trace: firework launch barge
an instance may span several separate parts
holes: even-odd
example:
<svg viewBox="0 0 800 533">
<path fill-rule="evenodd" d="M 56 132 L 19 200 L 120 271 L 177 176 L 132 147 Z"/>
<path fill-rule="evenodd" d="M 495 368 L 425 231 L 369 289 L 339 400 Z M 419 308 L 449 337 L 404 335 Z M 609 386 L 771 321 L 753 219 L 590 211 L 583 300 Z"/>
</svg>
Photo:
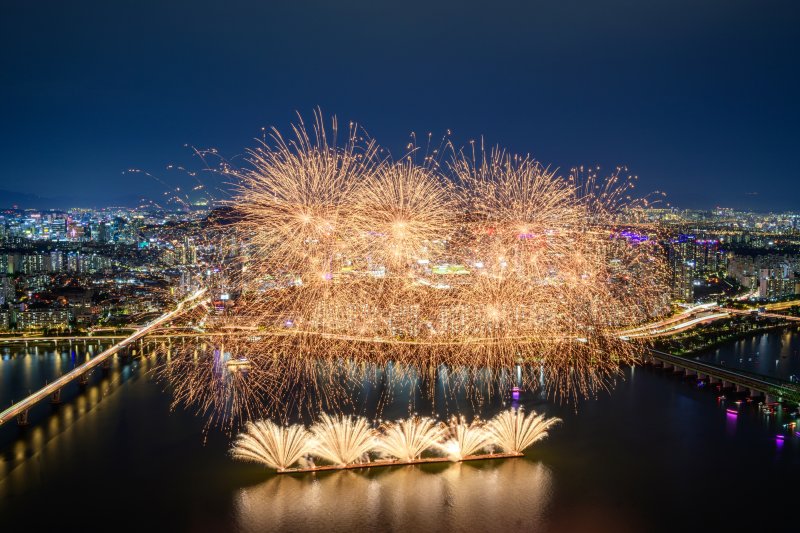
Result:
<svg viewBox="0 0 800 533">
<path fill-rule="evenodd" d="M 496 453 L 492 454 L 473 455 L 467 456 L 457 461 L 444 457 L 437 457 L 421 458 L 409 461 L 391 460 L 379 460 L 361 463 L 355 463 L 343 465 L 325 465 L 321 466 L 278 469 L 277 473 L 282 474 L 305 473 L 366 468 L 381 467 L 414 465 L 419 464 L 456 462 L 483 460 L 504 459 L 524 457 L 524 453 Z"/>
</svg>

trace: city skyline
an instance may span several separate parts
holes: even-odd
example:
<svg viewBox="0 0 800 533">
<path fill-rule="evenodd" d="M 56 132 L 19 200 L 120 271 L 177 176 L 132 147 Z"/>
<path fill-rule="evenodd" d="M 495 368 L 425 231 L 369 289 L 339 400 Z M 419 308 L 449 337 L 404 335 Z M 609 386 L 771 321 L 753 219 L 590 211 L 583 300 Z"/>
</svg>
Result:
<svg viewBox="0 0 800 533">
<path fill-rule="evenodd" d="M 621 164 L 640 177 L 640 191 L 665 191 L 668 203 L 685 208 L 712 208 L 718 205 L 758 211 L 789 211 L 795 206 L 786 189 L 798 180 L 792 158 L 798 135 L 795 126 L 800 109 L 791 89 L 797 82 L 800 41 L 794 30 L 800 10 L 790 2 L 776 2 L 770 11 L 752 2 L 713 2 L 699 6 L 667 1 L 646 7 L 626 4 L 534 6 L 506 2 L 487 11 L 478 4 L 409 5 L 403 9 L 347 4 L 336 8 L 318 3 L 263 7 L 212 3 L 132 4 L 85 2 L 78 5 L 13 5 L 2 30 L 3 68 L 10 80 L 0 89 L 6 108 L 0 134 L 0 155 L 4 162 L 0 190 L 43 198 L 41 207 L 67 207 L 77 198 L 89 206 L 131 204 L 138 198 L 158 199 L 167 187 L 153 179 L 126 173 L 131 167 L 150 172 L 172 187 L 187 185 L 185 179 L 166 170 L 168 164 L 201 166 L 185 145 L 218 149 L 226 158 L 237 158 L 268 127 L 284 128 L 299 112 L 306 116 L 317 106 L 343 120 L 360 122 L 396 156 L 402 155 L 410 134 L 444 136 L 450 130 L 457 145 L 482 137 L 568 172 L 572 166 L 597 165 L 609 170 Z"/>
</svg>

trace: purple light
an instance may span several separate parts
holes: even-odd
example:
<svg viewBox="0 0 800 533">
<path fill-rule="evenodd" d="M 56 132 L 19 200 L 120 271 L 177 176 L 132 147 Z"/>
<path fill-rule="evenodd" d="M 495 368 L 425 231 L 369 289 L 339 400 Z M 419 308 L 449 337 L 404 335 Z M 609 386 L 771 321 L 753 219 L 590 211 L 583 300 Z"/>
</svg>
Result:
<svg viewBox="0 0 800 533">
<path fill-rule="evenodd" d="M 519 387 L 513 387 L 512 390 L 512 399 L 514 400 L 518 400 L 520 396 L 520 391 Z"/>
<path fill-rule="evenodd" d="M 738 411 L 734 409 L 729 408 L 725 410 L 728 414 L 736 416 L 738 415 Z"/>
<path fill-rule="evenodd" d="M 640 243 L 645 242 L 649 240 L 648 236 L 625 230 L 626 231 L 621 231 L 616 234 L 612 233 L 611 238 L 621 238 L 626 240 L 632 243 Z"/>
</svg>

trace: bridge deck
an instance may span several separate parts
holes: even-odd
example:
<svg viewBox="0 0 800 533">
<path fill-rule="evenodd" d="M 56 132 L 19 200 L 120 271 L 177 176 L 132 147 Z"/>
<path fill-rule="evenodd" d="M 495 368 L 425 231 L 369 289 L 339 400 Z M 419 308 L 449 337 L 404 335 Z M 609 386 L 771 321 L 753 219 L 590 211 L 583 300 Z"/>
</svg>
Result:
<svg viewBox="0 0 800 533">
<path fill-rule="evenodd" d="M 754 373 L 738 369 L 724 368 L 720 366 L 702 362 L 697 360 L 674 355 L 656 350 L 649 350 L 650 357 L 665 363 L 702 373 L 718 379 L 726 381 L 767 394 L 782 397 L 788 400 L 800 403 L 800 385 L 781 379 Z"/>
</svg>

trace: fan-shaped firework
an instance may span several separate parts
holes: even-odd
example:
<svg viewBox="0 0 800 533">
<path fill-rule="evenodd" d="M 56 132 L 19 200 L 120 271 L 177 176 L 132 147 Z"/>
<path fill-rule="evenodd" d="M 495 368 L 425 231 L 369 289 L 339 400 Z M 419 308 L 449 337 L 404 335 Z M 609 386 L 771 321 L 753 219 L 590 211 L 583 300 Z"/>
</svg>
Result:
<svg viewBox="0 0 800 533">
<path fill-rule="evenodd" d="M 486 430 L 483 423 L 477 420 L 473 421 L 471 424 L 467 424 L 463 419 L 455 419 L 451 421 L 449 429 L 449 438 L 442 443 L 440 447 L 451 461 L 462 461 L 466 456 L 474 455 L 491 444 L 490 435 Z"/>
<path fill-rule="evenodd" d="M 508 453 L 521 453 L 536 442 L 547 437 L 549 428 L 562 421 L 557 418 L 546 418 L 544 414 L 539 414 L 532 412 L 526 416 L 521 409 L 510 409 L 499 414 L 487 423 L 486 430 L 496 444 L 504 451 Z"/>
<path fill-rule="evenodd" d="M 524 450 L 547 435 L 547 429 L 561 421 L 554 418 L 548 419 L 534 413 L 526 417 L 520 412 L 511 410 L 497 416 L 488 425 L 476 419 L 468 425 L 463 417 L 454 417 L 448 427 L 429 418 L 414 417 L 384 424 L 377 430 L 371 430 L 369 421 L 362 417 L 337 417 L 324 413 L 308 432 L 300 425 L 281 427 L 267 420 L 247 424 L 245 432 L 239 435 L 231 451 L 234 458 L 264 464 L 282 472 L 297 461 L 301 463 L 300 470 L 307 471 L 358 466 L 386 466 L 399 463 L 431 462 L 448 460 L 455 462 L 474 459 L 519 457 Z M 306 455 L 320 458 L 331 465 L 316 466 L 303 460 Z M 391 457 L 396 461 L 370 460 L 370 452 L 382 457 Z M 422 453 L 430 450 L 432 457 L 421 458 Z M 505 453 L 499 454 L 494 452 L 495 447 L 500 447 Z M 483 450 L 491 451 L 489 455 L 477 455 Z"/>
<path fill-rule="evenodd" d="M 368 454 L 373 448 L 375 444 L 375 433 L 366 419 L 353 417 L 341 416 L 336 417 L 325 413 L 319 417 L 319 421 L 311 427 L 311 431 L 315 438 L 313 454 L 335 465 L 342 466 L 358 462 L 365 461 Z"/>
<path fill-rule="evenodd" d="M 442 425 L 429 418 L 412 417 L 407 419 L 385 425 L 379 438 L 376 442 L 375 451 L 402 461 L 412 461 L 419 458 L 423 452 L 438 445 L 444 433 L 444 429 Z"/>
<path fill-rule="evenodd" d="M 302 425 L 280 426 L 270 421 L 259 421 L 254 423 L 249 421 L 246 426 L 246 431 L 238 436 L 231 453 L 234 458 L 263 464 L 280 471 L 284 470 L 300 460 L 313 446 L 309 434 Z"/>
<path fill-rule="evenodd" d="M 262 412 L 286 416 L 287 406 L 302 411 L 311 401 L 328 411 L 346 399 L 348 383 L 360 383 L 389 363 L 416 376 L 430 375 L 445 367 L 462 369 L 465 375 L 491 383 L 520 366 L 516 385 L 527 389 L 543 386 L 555 397 L 589 396 L 608 386 L 621 365 L 634 363 L 640 346 L 621 338 L 620 331 L 665 312 L 664 262 L 655 238 L 629 239 L 622 215 L 642 204 L 630 198 L 631 181 L 618 171 L 605 181 L 578 169 L 565 177 L 528 156 L 515 156 L 498 149 L 453 150 L 448 164 L 440 165 L 427 156 L 420 166 L 409 156 L 397 161 L 379 159 L 380 149 L 351 123 L 342 144 L 337 144 L 337 125 L 327 129 L 318 113 L 311 133 L 300 123 L 289 140 L 274 130 L 272 137 L 250 153 L 250 166 L 226 171 L 237 181 L 238 191 L 231 204 L 237 241 L 226 249 L 237 250 L 219 275 L 228 281 L 220 282 L 235 303 L 232 311 L 207 322 L 234 357 L 247 357 L 251 371 L 246 375 Z M 195 393 L 186 396 L 201 400 L 208 392 L 194 384 Z"/>
</svg>

